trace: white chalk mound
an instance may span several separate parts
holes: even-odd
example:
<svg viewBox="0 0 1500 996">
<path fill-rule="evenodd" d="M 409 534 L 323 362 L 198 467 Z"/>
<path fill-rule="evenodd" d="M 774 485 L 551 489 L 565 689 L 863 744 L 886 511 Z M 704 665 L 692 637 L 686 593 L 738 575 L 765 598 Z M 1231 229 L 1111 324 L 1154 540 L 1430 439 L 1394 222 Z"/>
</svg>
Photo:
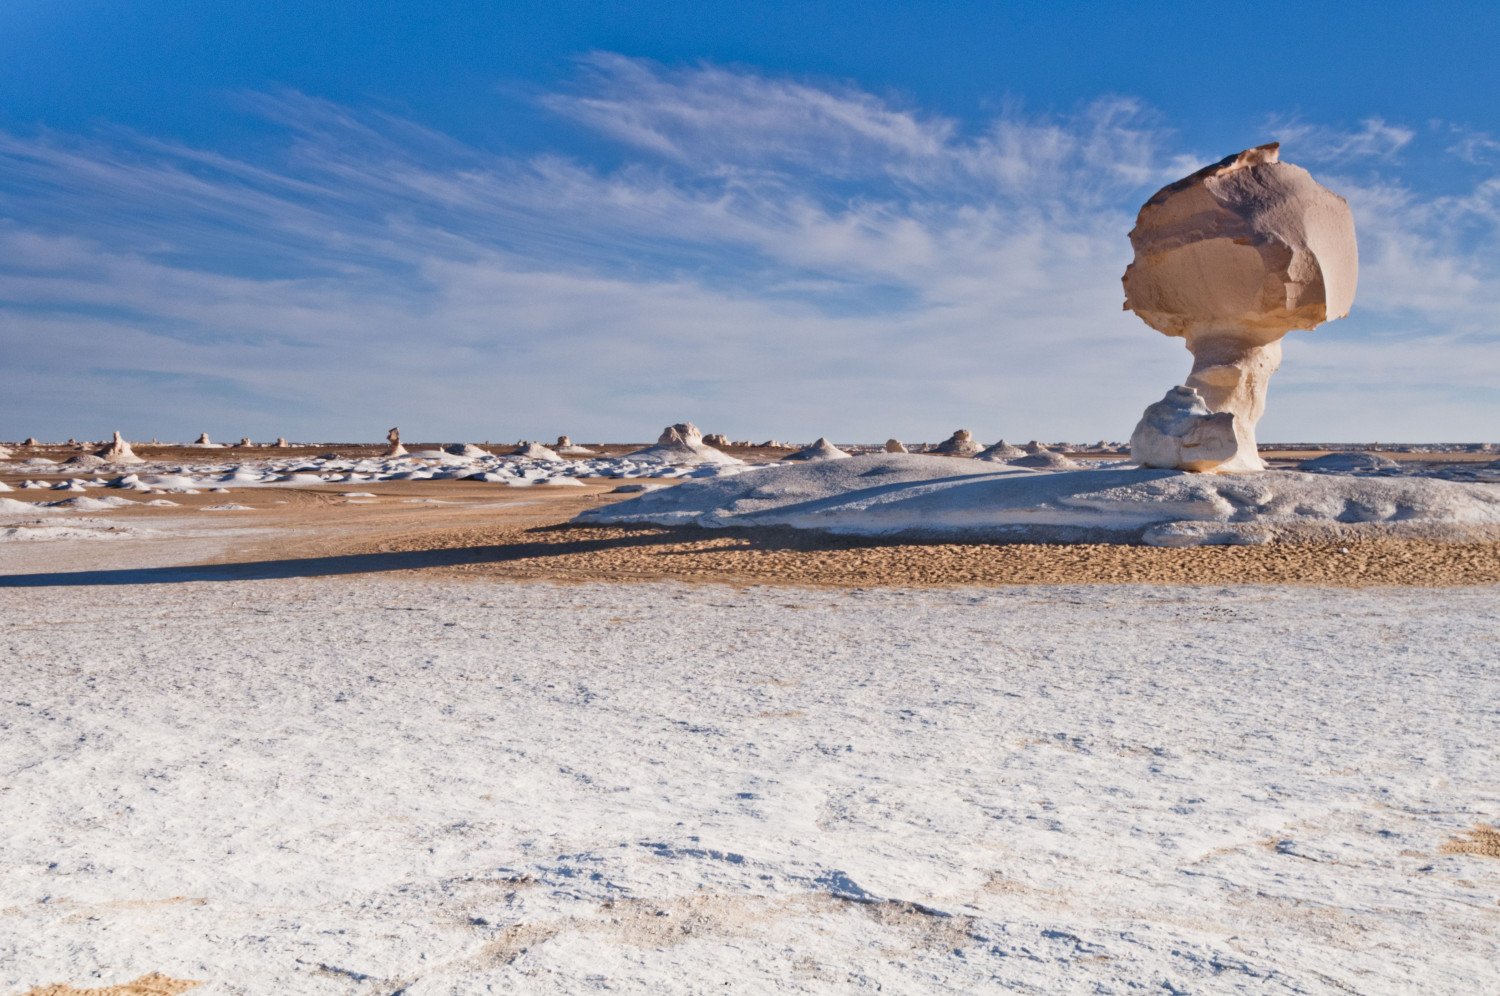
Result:
<svg viewBox="0 0 1500 996">
<path fill-rule="evenodd" d="M 1159 332 L 1184 339 L 1195 360 L 1185 386 L 1198 390 L 1209 412 L 1232 414 L 1236 452 L 1210 469 L 1220 472 L 1254 471 L 1266 467 L 1255 450 L 1254 428 L 1263 413 L 1268 381 L 1281 362 L 1281 338 L 1290 330 L 1306 330 L 1347 315 L 1354 299 L 1358 265 L 1353 217 L 1344 199 L 1316 182 L 1305 169 L 1279 161 L 1279 144 L 1272 143 L 1232 155 L 1158 191 L 1141 209 L 1130 237 L 1136 255 L 1122 277 L 1126 307 Z M 1132 457 L 1168 452 L 1172 444 L 1136 430 L 1146 449 Z"/>
<path fill-rule="evenodd" d="M 973 440 L 972 433 L 966 429 L 958 429 L 949 438 L 940 443 L 934 448 L 933 452 L 946 455 L 972 457 L 983 450 L 983 446 Z"/>
<path fill-rule="evenodd" d="M 527 441 L 516 448 L 510 455 L 532 460 L 555 462 L 563 462 L 562 457 L 554 450 L 536 441 Z"/>
<path fill-rule="evenodd" d="M 1201 475 L 1166 469 L 1121 468 L 1069 471 L 1038 471 L 924 455 L 874 454 L 847 459 L 755 468 L 733 477 L 689 482 L 581 513 L 577 521 L 592 523 L 647 523 L 711 527 L 786 527 L 849 535 L 1049 542 L 1143 542 L 1154 545 L 1256 544 L 1281 539 L 1336 539 L 1382 534 L 1452 540 L 1500 537 L 1500 488 L 1425 478 L 1340 476 L 1271 471 L 1241 475 Z"/>
<path fill-rule="evenodd" d="M 976 454 L 975 459 L 991 462 L 1004 462 L 1028 455 L 1027 451 L 1011 444 L 1002 438 L 994 444 Z"/>
<path fill-rule="evenodd" d="M 656 444 L 628 454 L 626 459 L 642 463 L 658 463 L 674 465 L 696 465 L 700 464 L 731 465 L 741 465 L 743 461 L 707 445 L 699 429 L 691 423 L 679 423 L 666 427 Z"/>
<path fill-rule="evenodd" d="M 895 438 L 889 438 L 884 445 L 884 452 L 889 453 L 907 453 L 908 449 L 901 441 Z"/>
<path fill-rule="evenodd" d="M 832 444 L 826 437 L 821 437 L 812 444 L 783 458 L 784 461 L 792 461 L 813 462 L 849 459 L 852 455 Z"/>
</svg>

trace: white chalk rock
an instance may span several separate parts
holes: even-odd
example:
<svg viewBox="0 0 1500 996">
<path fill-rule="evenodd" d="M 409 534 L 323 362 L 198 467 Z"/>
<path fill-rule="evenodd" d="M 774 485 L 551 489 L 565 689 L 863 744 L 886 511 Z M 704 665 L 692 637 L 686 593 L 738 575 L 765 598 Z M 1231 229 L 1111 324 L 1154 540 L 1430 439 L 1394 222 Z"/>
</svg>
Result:
<svg viewBox="0 0 1500 996">
<path fill-rule="evenodd" d="M 97 451 L 94 455 L 111 464 L 140 464 L 146 462 L 135 454 L 127 441 L 123 439 L 119 432 L 115 430 L 111 443 Z"/>
<path fill-rule="evenodd" d="M 384 455 L 387 459 L 399 458 L 408 455 L 409 451 L 404 446 L 401 442 L 400 437 L 399 427 L 393 427 L 388 430 L 387 437 L 389 447 L 387 451 Z"/>
<path fill-rule="evenodd" d="M 1305 169 L 1279 161 L 1279 144 L 1272 143 L 1232 155 L 1158 191 L 1141 209 L 1130 237 L 1136 255 L 1124 274 L 1125 308 L 1162 333 L 1184 339 L 1195 360 L 1186 386 L 1198 390 L 1209 412 L 1234 414 L 1240 451 L 1217 466 L 1220 471 L 1264 469 L 1254 446 L 1254 428 L 1263 413 L 1268 380 L 1281 362 L 1280 340 L 1289 330 L 1306 330 L 1347 315 L 1355 294 L 1358 265 L 1353 217 L 1344 199 L 1316 182 Z"/>
<path fill-rule="evenodd" d="M 820 437 L 817 441 L 805 448 L 782 458 L 789 461 L 803 461 L 814 462 L 819 461 L 849 459 L 851 455 L 835 446 L 825 437 Z"/>
<path fill-rule="evenodd" d="M 966 429 L 958 429 L 948 439 L 938 444 L 933 451 L 938 454 L 960 456 L 974 456 L 983 450 L 982 445 L 975 442 L 970 431 Z"/>
<path fill-rule="evenodd" d="M 891 438 L 886 441 L 884 448 L 884 452 L 889 453 L 906 453 L 909 451 L 899 439 Z"/>
<path fill-rule="evenodd" d="M 1006 440 L 1002 439 L 978 453 L 975 458 L 979 460 L 994 462 L 1005 462 L 1028 455 L 1027 451 L 1019 447 L 1009 444 Z"/>
<path fill-rule="evenodd" d="M 561 456 L 554 450 L 538 442 L 532 441 L 527 441 L 518 446 L 510 455 L 533 460 L 555 462 L 563 462 Z"/>
<path fill-rule="evenodd" d="M 628 454 L 626 458 L 640 462 L 649 462 L 673 465 L 695 465 L 699 464 L 738 465 L 744 462 L 706 444 L 700 430 L 691 423 L 679 423 L 666 427 L 655 445 Z"/>
<path fill-rule="evenodd" d="M 1257 468 L 1239 463 L 1247 446 L 1254 454 L 1254 441 L 1243 439 L 1245 425 L 1231 412 L 1211 412 L 1196 389 L 1186 386 L 1177 386 L 1168 391 L 1164 398 L 1148 407 L 1135 430 L 1130 443 L 1132 459 L 1142 467 L 1171 468 L 1193 471 L 1219 471 L 1252 470 Z"/>
</svg>

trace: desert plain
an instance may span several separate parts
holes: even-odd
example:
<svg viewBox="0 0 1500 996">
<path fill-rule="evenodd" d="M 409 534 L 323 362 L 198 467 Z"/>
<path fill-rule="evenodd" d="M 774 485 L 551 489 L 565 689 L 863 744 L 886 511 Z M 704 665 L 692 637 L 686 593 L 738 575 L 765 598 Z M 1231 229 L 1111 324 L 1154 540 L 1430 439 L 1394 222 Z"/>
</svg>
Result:
<svg viewBox="0 0 1500 996">
<path fill-rule="evenodd" d="M 375 459 L 376 449 L 259 454 L 139 448 L 145 485 L 119 486 L 120 472 L 6 464 L 6 523 L 0 526 L 0 987 L 15 993 L 387 993 L 748 991 L 1479 992 L 1500 985 L 1500 791 L 1493 775 L 1500 732 L 1500 543 L 1375 537 L 1238 545 L 987 542 L 585 521 L 651 487 L 688 487 L 688 476 L 503 479 L 316 480 L 293 470 Z M 241 485 L 224 479 L 274 459 L 287 480 Z M 1392 454 L 1466 472 L 1480 454 Z M 782 454 L 730 449 L 754 463 Z"/>
</svg>

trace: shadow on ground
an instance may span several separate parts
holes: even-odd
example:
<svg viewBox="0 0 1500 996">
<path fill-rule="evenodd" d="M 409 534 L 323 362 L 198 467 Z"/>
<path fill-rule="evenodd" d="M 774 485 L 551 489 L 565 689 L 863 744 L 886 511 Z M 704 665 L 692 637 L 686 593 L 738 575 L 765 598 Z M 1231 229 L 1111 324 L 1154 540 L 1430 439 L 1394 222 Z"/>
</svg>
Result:
<svg viewBox="0 0 1500 996">
<path fill-rule="evenodd" d="M 603 538 L 566 539 L 565 529 L 546 530 L 555 538 L 493 545 L 367 553 L 197 565 L 0 575 L 0 588 L 12 588 L 155 584 L 305 578 L 440 568 L 478 564 L 496 564 L 531 560 L 536 561 L 601 551 L 675 544 L 700 537 L 659 530 L 627 532 Z"/>
</svg>

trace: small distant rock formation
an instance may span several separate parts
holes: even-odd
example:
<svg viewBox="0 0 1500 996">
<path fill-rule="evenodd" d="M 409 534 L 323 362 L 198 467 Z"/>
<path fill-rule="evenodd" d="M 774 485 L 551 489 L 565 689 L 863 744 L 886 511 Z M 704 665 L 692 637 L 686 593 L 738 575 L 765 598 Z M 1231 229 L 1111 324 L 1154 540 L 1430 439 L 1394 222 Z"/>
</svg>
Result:
<svg viewBox="0 0 1500 996">
<path fill-rule="evenodd" d="M 1025 448 L 1023 455 L 1006 461 L 1007 465 L 1038 469 L 1078 469 L 1083 465 L 1034 441 Z"/>
<path fill-rule="evenodd" d="M 705 435 L 703 439 L 705 444 L 716 448 L 722 448 L 730 446 L 731 442 L 725 434 L 716 433 Z"/>
<path fill-rule="evenodd" d="M 1298 463 L 1297 470 L 1309 473 L 1367 475 L 1375 474 L 1384 475 L 1400 472 L 1400 465 L 1395 461 L 1369 452 L 1336 452 Z"/>
<path fill-rule="evenodd" d="M 976 459 L 992 462 L 1006 462 L 1027 455 L 1027 451 L 1019 447 L 1009 444 L 1006 440 L 1002 439 L 991 446 L 976 454 Z"/>
<path fill-rule="evenodd" d="M 387 451 L 384 455 L 387 458 L 398 458 L 408 455 L 408 450 L 401 444 L 399 427 L 393 427 L 388 430 L 387 437 L 389 447 Z"/>
<path fill-rule="evenodd" d="M 1217 464 L 1199 468 L 1219 472 L 1256 471 L 1266 467 L 1256 450 L 1254 428 L 1264 411 L 1267 382 L 1281 362 L 1280 340 L 1289 330 L 1307 330 L 1348 314 L 1355 294 L 1358 264 L 1353 217 L 1344 199 L 1316 182 L 1305 169 L 1279 161 L 1279 143 L 1271 143 L 1232 155 L 1158 191 L 1141 209 L 1130 237 L 1136 255 L 1122 277 L 1126 308 L 1163 334 L 1183 338 L 1195 361 L 1185 386 L 1197 391 L 1208 413 L 1232 415 L 1236 450 Z M 1132 458 L 1148 467 L 1179 444 L 1155 439 L 1145 417 L 1132 436 Z M 1182 405 L 1171 397 L 1152 406 L 1161 422 L 1161 404 Z M 1166 419 L 1176 428 L 1181 420 Z"/>
<path fill-rule="evenodd" d="M 522 441 L 511 455 L 528 459 L 541 461 L 562 462 L 562 457 L 555 451 L 536 441 Z"/>
<path fill-rule="evenodd" d="M 275 444 L 275 448 L 290 448 L 291 444 L 287 441 L 285 437 L 277 437 Z"/>
<path fill-rule="evenodd" d="M 205 432 L 200 434 L 197 440 L 195 440 L 195 445 L 204 446 L 208 446 L 213 445 L 211 440 L 207 433 Z"/>
<path fill-rule="evenodd" d="M 111 464 L 140 464 L 146 462 L 134 453 L 128 441 L 124 440 L 119 431 L 114 431 L 112 440 L 109 444 L 97 451 L 94 455 Z"/>
<path fill-rule="evenodd" d="M 809 462 L 848 459 L 852 455 L 835 446 L 825 437 L 820 437 L 817 441 L 805 448 L 782 458 L 788 461 L 805 461 Z"/>
<path fill-rule="evenodd" d="M 474 444 L 462 444 L 456 443 L 443 447 L 443 452 L 450 455 L 471 458 L 477 458 L 490 456 L 489 452 Z"/>
<path fill-rule="evenodd" d="M 252 448 L 254 445 L 250 437 L 244 436 L 236 445 L 240 448 Z"/>
<path fill-rule="evenodd" d="M 1253 440 L 1243 439 L 1249 427 L 1230 412 L 1211 412 L 1198 391 L 1190 386 L 1180 385 L 1169 390 L 1163 398 L 1146 409 L 1130 440 L 1132 459 L 1143 467 L 1173 468 L 1196 472 L 1211 471 L 1235 459 L 1247 443 L 1254 450 Z"/>
<path fill-rule="evenodd" d="M 976 455 L 984 448 L 973 440 L 971 432 L 966 429 L 958 429 L 950 437 L 937 445 L 932 452 L 945 455 L 970 457 Z"/>
<path fill-rule="evenodd" d="M 679 423 L 666 427 L 655 445 L 627 454 L 627 458 L 638 461 L 688 465 L 695 464 L 739 465 L 744 462 L 706 444 L 699 429 L 691 423 Z"/>
<path fill-rule="evenodd" d="M 41 445 L 39 441 L 33 436 L 28 436 L 22 445 L 29 447 L 36 447 Z"/>
<path fill-rule="evenodd" d="M 906 446 L 899 440 L 893 437 L 887 440 L 884 446 L 884 452 L 889 453 L 905 453 L 909 452 Z"/>
<path fill-rule="evenodd" d="M 573 445 L 571 438 L 567 435 L 559 435 L 555 447 L 556 449 L 561 450 Z"/>
<path fill-rule="evenodd" d="M 558 454 L 584 456 L 595 455 L 595 451 L 587 447 L 574 443 L 568 435 L 560 435 L 554 448 Z"/>
<path fill-rule="evenodd" d="M 793 444 L 773 439 L 769 439 L 760 444 L 758 448 L 777 450 L 794 450 L 798 448 Z"/>
</svg>

